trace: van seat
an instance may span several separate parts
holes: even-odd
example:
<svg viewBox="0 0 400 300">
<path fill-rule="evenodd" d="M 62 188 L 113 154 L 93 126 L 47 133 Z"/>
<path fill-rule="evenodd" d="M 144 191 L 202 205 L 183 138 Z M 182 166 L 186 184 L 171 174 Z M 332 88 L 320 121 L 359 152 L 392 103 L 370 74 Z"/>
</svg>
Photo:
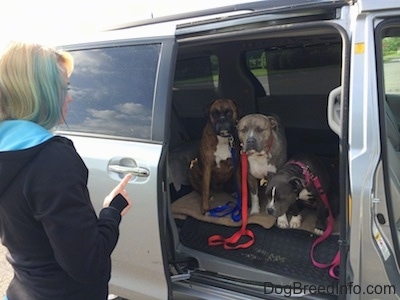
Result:
<svg viewBox="0 0 400 300">
<path fill-rule="evenodd" d="M 201 138 L 202 133 L 207 117 L 207 111 L 209 103 L 214 100 L 220 98 L 215 88 L 191 89 L 175 89 L 172 94 L 172 105 L 174 108 L 176 116 L 179 119 L 180 125 L 186 131 L 187 135 L 190 140 L 197 140 Z"/>
<path fill-rule="evenodd" d="M 312 94 L 305 94 L 303 95 L 278 95 L 261 97 L 257 99 L 257 104 L 259 112 L 267 115 L 272 114 L 278 115 L 286 127 L 291 127 L 309 129 L 330 129 L 327 122 L 327 107 L 328 95 Z"/>
<path fill-rule="evenodd" d="M 190 139 L 189 134 L 186 128 L 179 117 L 175 107 L 176 106 L 172 105 L 170 123 L 170 138 L 169 140 L 170 144 L 169 148 L 174 149 L 178 147 L 183 144 L 187 143 Z"/>
<path fill-rule="evenodd" d="M 288 156 L 298 153 L 305 152 L 310 152 L 325 156 L 336 156 L 338 152 L 338 137 L 329 127 L 327 119 L 327 109 L 328 95 L 320 94 L 306 94 L 302 95 L 277 95 L 261 97 L 257 99 L 258 112 L 267 115 L 277 115 L 281 120 L 285 129 L 285 133 L 288 143 Z"/>
</svg>

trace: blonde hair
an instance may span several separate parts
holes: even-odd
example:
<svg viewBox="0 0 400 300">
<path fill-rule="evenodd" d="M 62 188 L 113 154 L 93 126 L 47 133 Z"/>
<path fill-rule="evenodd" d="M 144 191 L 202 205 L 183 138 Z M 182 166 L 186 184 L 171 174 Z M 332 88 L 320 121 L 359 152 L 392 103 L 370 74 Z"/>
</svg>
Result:
<svg viewBox="0 0 400 300">
<path fill-rule="evenodd" d="M 65 79 L 65 75 L 70 76 L 73 69 L 73 59 L 70 54 L 40 45 L 36 44 L 13 42 L 7 48 L 0 58 L 0 122 L 6 120 L 26 120 L 34 122 L 42 126 L 48 130 L 59 124 L 62 114 L 62 109 L 67 93 L 68 85 Z"/>
</svg>

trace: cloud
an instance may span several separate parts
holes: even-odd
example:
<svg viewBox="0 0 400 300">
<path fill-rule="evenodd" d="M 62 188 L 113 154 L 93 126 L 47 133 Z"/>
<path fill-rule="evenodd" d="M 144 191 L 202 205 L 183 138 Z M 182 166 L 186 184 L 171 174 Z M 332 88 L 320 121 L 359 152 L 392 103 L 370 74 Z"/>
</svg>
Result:
<svg viewBox="0 0 400 300">
<path fill-rule="evenodd" d="M 98 109 L 87 109 L 87 117 L 80 123 L 69 124 L 70 130 L 85 131 L 85 132 L 119 136 L 133 137 L 136 138 L 149 139 L 151 131 L 151 112 L 146 109 L 143 105 L 135 103 L 125 103 L 114 106 L 114 110 L 110 109 L 106 109 L 102 110 Z"/>
<path fill-rule="evenodd" d="M 142 104 L 134 103 L 123 103 L 125 104 L 120 104 L 116 106 L 117 110 L 121 112 L 125 112 L 125 113 L 130 115 L 143 114 L 147 114 L 147 110 Z"/>
</svg>

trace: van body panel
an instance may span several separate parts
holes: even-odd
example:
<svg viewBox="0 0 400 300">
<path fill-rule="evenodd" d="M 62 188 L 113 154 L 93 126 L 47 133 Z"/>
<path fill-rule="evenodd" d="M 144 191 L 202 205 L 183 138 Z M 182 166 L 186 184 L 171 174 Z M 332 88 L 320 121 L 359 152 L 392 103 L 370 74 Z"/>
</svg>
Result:
<svg viewBox="0 0 400 300">
<path fill-rule="evenodd" d="M 398 266 L 388 225 L 381 225 L 377 219 L 377 209 L 385 212 L 385 216 L 389 216 L 385 208 L 385 197 L 381 187 L 385 179 L 381 167 L 381 140 L 385 138 L 381 136 L 379 121 L 371 120 L 379 120 L 378 91 L 376 83 L 378 76 L 376 65 L 376 46 L 374 40 L 374 33 L 376 26 L 386 18 L 398 16 L 400 12 L 397 7 L 397 11 L 380 12 L 368 14 L 360 14 L 357 18 L 353 34 L 350 77 L 349 138 L 350 147 L 349 154 L 349 172 L 352 201 L 351 231 L 350 241 L 360 239 L 361 243 L 351 244 L 349 255 L 355 282 L 362 282 L 366 286 L 377 286 L 394 285 L 400 279 Z M 362 2 L 362 9 L 366 8 L 375 9 L 368 3 Z M 362 299 L 374 299 L 376 296 L 363 294 Z M 391 299 L 392 295 L 380 295 L 380 299 Z M 351 299 L 361 299 L 358 295 L 353 295 Z"/>
<path fill-rule="evenodd" d="M 149 175 L 145 177 L 135 176 L 128 184 L 126 188 L 133 202 L 132 213 L 126 216 L 120 226 L 120 235 L 118 243 L 112 255 L 112 278 L 110 282 L 110 289 L 115 293 L 122 296 L 127 295 L 142 299 L 158 299 L 167 298 L 168 292 L 164 269 L 164 265 L 160 242 L 160 227 L 158 215 L 158 195 L 159 191 L 157 187 L 158 179 L 158 163 L 161 154 L 162 145 L 124 141 L 114 141 L 111 145 L 108 139 L 80 137 L 65 135 L 73 141 L 76 148 L 82 157 L 89 170 L 89 181 L 88 186 L 94 206 L 97 212 L 101 211 L 103 198 L 120 180 L 123 174 L 110 171 L 109 166 L 112 161 L 133 160 L 139 167 L 148 171 Z M 139 225 L 146 223 L 146 229 Z M 95 148 L 96 156 L 92 155 Z"/>
</svg>

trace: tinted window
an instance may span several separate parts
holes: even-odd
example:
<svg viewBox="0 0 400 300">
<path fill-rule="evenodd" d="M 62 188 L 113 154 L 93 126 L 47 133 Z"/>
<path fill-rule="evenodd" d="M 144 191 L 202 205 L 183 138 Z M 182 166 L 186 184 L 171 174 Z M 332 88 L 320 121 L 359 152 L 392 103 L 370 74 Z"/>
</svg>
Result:
<svg viewBox="0 0 400 300">
<path fill-rule="evenodd" d="M 333 89 L 340 85 L 341 55 L 342 47 L 340 43 L 334 42 L 320 43 L 319 42 L 306 44 L 296 44 L 285 46 L 278 46 L 266 49 L 253 50 L 246 52 L 246 66 L 260 82 L 262 84 L 267 95 L 277 95 L 320 94 L 326 95 Z M 324 77 L 324 80 L 319 80 Z"/>
<path fill-rule="evenodd" d="M 174 84 L 174 89 L 187 89 L 218 88 L 219 73 L 218 64 L 218 58 L 214 55 L 210 56 L 206 56 L 196 57 L 185 59 L 181 59 L 177 61 Z"/>
<path fill-rule="evenodd" d="M 67 126 L 63 125 L 60 129 L 64 130 L 146 139 L 150 139 L 151 135 L 153 102 L 157 69 L 160 49 L 160 44 L 150 45 L 128 46 L 76 51 L 72 52 L 75 60 L 75 68 L 70 80 L 70 93 L 73 98 L 67 117 Z"/>
</svg>

